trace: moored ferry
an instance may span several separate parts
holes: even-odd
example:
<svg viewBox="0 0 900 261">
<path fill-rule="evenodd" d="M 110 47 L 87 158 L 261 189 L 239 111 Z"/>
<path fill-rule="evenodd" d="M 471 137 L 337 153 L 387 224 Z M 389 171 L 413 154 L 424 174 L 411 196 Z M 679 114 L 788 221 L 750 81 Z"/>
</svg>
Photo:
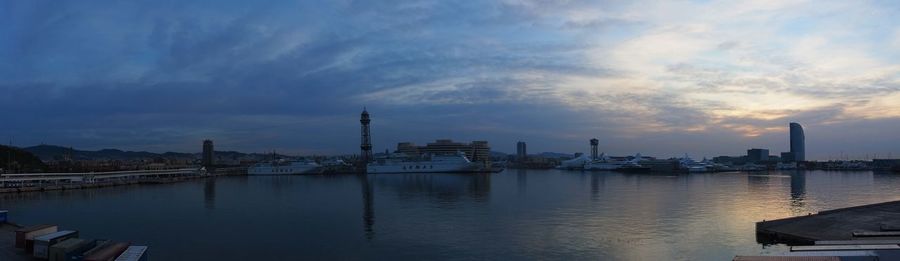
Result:
<svg viewBox="0 0 900 261">
<path fill-rule="evenodd" d="M 367 164 L 367 173 L 372 174 L 403 173 L 468 173 L 485 172 L 480 163 L 470 161 L 463 152 L 459 152 L 451 155 L 430 155 L 423 159 L 414 159 L 405 154 L 400 154 L 396 153 L 385 157 L 378 157 L 374 162 Z"/>
</svg>

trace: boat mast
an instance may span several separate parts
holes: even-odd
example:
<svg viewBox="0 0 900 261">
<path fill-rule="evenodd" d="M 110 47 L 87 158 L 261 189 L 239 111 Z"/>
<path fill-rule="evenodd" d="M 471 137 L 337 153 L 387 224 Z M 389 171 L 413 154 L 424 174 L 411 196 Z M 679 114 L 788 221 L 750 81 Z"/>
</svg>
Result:
<svg viewBox="0 0 900 261">
<path fill-rule="evenodd" d="M 12 137 L 10 137 L 7 150 L 8 150 L 8 158 L 5 170 L 6 173 L 9 173 L 10 171 L 12 159 Z"/>
</svg>

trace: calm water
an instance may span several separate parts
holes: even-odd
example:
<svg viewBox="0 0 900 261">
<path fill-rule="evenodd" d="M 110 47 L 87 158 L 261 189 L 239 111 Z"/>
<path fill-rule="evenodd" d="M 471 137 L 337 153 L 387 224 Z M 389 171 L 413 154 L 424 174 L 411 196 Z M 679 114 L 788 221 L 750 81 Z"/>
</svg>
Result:
<svg viewBox="0 0 900 261">
<path fill-rule="evenodd" d="M 55 223 L 66 229 L 79 229 L 84 238 L 106 238 L 150 245 L 154 260 L 233 260 L 290 259 L 566 259 L 641 260 L 683 259 L 698 260 L 729 260 L 735 255 L 785 252 L 784 246 L 761 246 L 755 242 L 754 222 L 816 212 L 820 210 L 900 199 L 900 175 L 868 172 L 791 172 L 666 175 L 570 172 L 553 170 L 508 170 L 498 174 L 469 175 L 429 174 L 350 176 L 300 176 L 228 177 L 173 184 L 136 186 L 31 194 L 0 194 L 0 209 L 9 209 L 12 221 L 24 224 Z"/>
</svg>

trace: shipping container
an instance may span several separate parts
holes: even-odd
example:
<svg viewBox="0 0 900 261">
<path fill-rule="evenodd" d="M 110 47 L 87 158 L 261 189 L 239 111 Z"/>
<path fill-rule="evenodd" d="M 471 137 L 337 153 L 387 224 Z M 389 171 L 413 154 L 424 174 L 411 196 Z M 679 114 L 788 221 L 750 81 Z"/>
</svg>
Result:
<svg viewBox="0 0 900 261">
<path fill-rule="evenodd" d="M 70 253 L 66 259 L 72 261 L 79 261 L 83 260 L 85 256 L 89 255 L 106 247 L 113 242 L 107 240 L 94 240 L 89 246 L 84 249 L 81 249 L 78 251 Z"/>
<path fill-rule="evenodd" d="M 41 259 L 47 259 L 49 256 L 49 248 L 57 243 L 61 242 L 67 239 L 74 238 L 78 238 L 78 232 L 71 230 L 66 230 L 40 236 L 34 238 L 34 244 L 33 257 Z"/>
<path fill-rule="evenodd" d="M 90 242 L 91 240 L 74 238 L 71 238 L 60 242 L 50 247 L 49 256 L 49 261 L 64 261 L 66 253 L 69 253 L 77 250 L 81 248 Z"/>
<path fill-rule="evenodd" d="M 95 248 L 98 244 L 102 244 L 109 241 L 99 240 L 87 240 L 86 243 L 76 248 L 64 253 L 61 260 L 72 261 L 83 260 L 83 254 L 91 249 Z M 51 248 L 51 259 L 53 255 L 53 248 Z"/>
<path fill-rule="evenodd" d="M 107 244 L 104 248 L 91 251 L 91 253 L 85 255 L 83 261 L 112 261 L 114 260 L 129 247 L 129 243 L 113 243 L 111 244 Z"/>
<path fill-rule="evenodd" d="M 114 261 L 149 261 L 149 255 L 147 252 L 148 246 L 130 246 L 120 255 Z"/>
<path fill-rule="evenodd" d="M 37 236 L 53 233 L 58 231 L 58 227 L 55 225 L 38 225 L 19 229 L 16 230 L 16 239 L 15 248 L 25 248 L 28 253 L 32 252 L 33 246 L 33 238 Z"/>
</svg>

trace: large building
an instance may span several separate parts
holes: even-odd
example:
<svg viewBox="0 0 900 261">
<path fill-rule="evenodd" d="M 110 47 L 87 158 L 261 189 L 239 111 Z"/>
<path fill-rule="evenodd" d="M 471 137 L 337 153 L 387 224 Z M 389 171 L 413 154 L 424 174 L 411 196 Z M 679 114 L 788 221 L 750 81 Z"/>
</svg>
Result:
<svg viewBox="0 0 900 261">
<path fill-rule="evenodd" d="M 202 165 L 208 169 L 211 169 L 214 165 L 215 164 L 214 151 L 213 141 L 208 139 L 203 141 L 202 164 Z"/>
<path fill-rule="evenodd" d="M 900 159 L 873 159 L 873 169 L 878 170 L 900 170 Z"/>
<path fill-rule="evenodd" d="M 591 150 L 591 159 L 594 160 L 600 159 L 599 158 L 598 150 L 599 140 L 595 138 L 594 138 L 589 141 L 590 142 Z"/>
<path fill-rule="evenodd" d="M 449 139 L 439 139 L 434 142 L 426 144 L 425 146 L 418 146 L 410 142 L 402 142 L 397 144 L 397 152 L 416 156 L 424 154 L 441 154 L 439 155 L 453 154 L 459 152 L 463 152 L 472 162 L 482 162 L 489 166 L 490 162 L 490 148 L 487 141 L 474 141 L 470 143 L 465 143 L 455 142 Z"/>
<path fill-rule="evenodd" d="M 769 160 L 769 150 L 767 149 L 762 149 L 754 148 L 747 151 L 747 158 L 748 162 L 755 163 L 760 162 L 764 162 Z"/>
<path fill-rule="evenodd" d="M 792 122 L 789 124 L 790 128 L 790 151 L 795 161 L 802 162 L 806 160 L 805 155 L 805 137 L 803 129 L 800 123 Z"/>
<path fill-rule="evenodd" d="M 516 159 L 521 162 L 521 161 L 525 161 L 527 158 L 527 153 L 526 144 L 524 141 L 520 141 L 518 142 L 517 143 L 517 155 Z"/>
<path fill-rule="evenodd" d="M 796 160 L 793 153 L 791 152 L 782 152 L 781 155 L 781 161 L 786 162 L 796 162 Z"/>
</svg>

